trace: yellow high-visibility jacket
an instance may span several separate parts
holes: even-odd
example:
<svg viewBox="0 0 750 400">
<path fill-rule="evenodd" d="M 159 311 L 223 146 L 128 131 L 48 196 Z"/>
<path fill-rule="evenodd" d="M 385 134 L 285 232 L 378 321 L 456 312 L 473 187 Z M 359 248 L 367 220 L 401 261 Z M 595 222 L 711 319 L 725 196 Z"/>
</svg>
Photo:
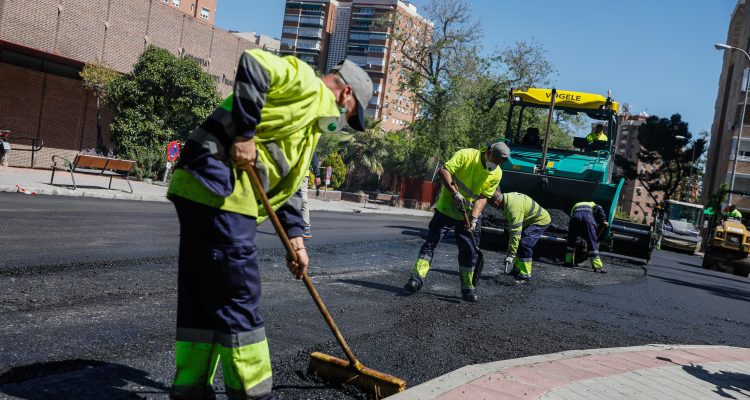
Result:
<svg viewBox="0 0 750 400">
<path fill-rule="evenodd" d="M 497 167 L 493 172 L 488 171 L 482 162 L 480 150 L 467 148 L 457 151 L 444 166 L 451 174 L 459 191 L 467 201 L 467 207 L 480 197 L 491 198 L 499 184 L 502 174 L 501 168 Z M 449 217 L 460 220 L 464 218 L 463 213 L 456 205 L 450 192 L 444 186 L 436 204 L 436 209 Z"/>
<path fill-rule="evenodd" d="M 258 224 L 266 218 L 264 209 L 259 207 L 247 173 L 234 165 L 230 160 L 229 151 L 236 137 L 254 137 L 258 153 L 255 169 L 275 210 L 285 204 L 297 190 L 310 165 L 313 153 L 322 132 L 317 123 L 320 118 L 339 117 L 340 113 L 335 97 L 309 65 L 292 56 L 282 58 L 259 49 L 247 50 L 241 57 L 233 91 L 211 115 L 208 119 L 193 131 L 177 165 L 167 195 L 175 195 L 216 208 L 258 218 Z"/>
<path fill-rule="evenodd" d="M 508 224 L 509 236 L 508 254 L 516 254 L 521 237 L 523 229 L 530 225 L 547 225 L 551 223 L 551 218 L 548 212 L 526 194 L 511 192 L 503 194 L 503 201 L 502 210 Z"/>
</svg>

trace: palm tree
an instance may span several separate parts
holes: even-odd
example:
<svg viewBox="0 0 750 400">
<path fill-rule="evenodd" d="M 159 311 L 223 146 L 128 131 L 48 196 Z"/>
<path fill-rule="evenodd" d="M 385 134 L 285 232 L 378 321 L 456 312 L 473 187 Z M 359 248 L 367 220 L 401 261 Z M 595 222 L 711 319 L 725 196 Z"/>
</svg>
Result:
<svg viewBox="0 0 750 400">
<path fill-rule="evenodd" d="M 347 135 L 342 139 L 342 143 L 344 150 L 344 159 L 347 165 L 348 177 L 348 186 L 357 186 L 353 189 L 357 189 L 373 175 L 377 175 L 378 179 L 383 173 L 383 161 L 387 155 L 387 151 L 384 141 L 384 135 L 380 127 L 382 121 L 377 121 L 367 118 L 365 131 L 360 132 L 356 131 Z"/>
</svg>

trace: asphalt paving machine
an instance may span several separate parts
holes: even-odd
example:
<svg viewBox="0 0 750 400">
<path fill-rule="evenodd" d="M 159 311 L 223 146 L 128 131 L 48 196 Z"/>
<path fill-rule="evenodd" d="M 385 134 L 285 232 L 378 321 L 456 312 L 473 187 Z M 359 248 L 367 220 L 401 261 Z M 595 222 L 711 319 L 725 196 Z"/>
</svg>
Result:
<svg viewBox="0 0 750 400">
<path fill-rule="evenodd" d="M 705 249 L 702 267 L 743 276 L 750 276 L 750 233 L 743 221 L 722 215 L 720 203 L 709 204 L 707 215 L 707 234 L 708 238 L 705 242 Z M 750 197 L 750 193 L 736 190 L 725 190 L 715 198 L 720 199 L 727 194 L 737 194 Z"/>
<path fill-rule="evenodd" d="M 609 220 L 609 228 L 602 232 L 600 240 L 602 250 L 633 257 L 649 261 L 654 244 L 652 227 L 646 225 L 613 219 L 624 180 L 611 178 L 614 167 L 614 141 L 617 133 L 619 104 L 609 96 L 544 88 L 531 88 L 524 90 L 516 89 L 510 91 L 510 103 L 504 141 L 510 146 L 511 156 L 502 166 L 503 172 L 500 188 L 504 192 L 519 192 L 529 195 L 551 213 L 552 224 L 541 240 L 562 245 L 554 247 L 561 249 L 565 246 L 570 211 L 577 202 L 594 201 L 606 210 Z M 583 114 L 604 125 L 608 141 L 589 146 L 585 138 L 573 138 L 573 149 L 559 149 L 550 147 L 550 129 L 555 110 L 574 115 Z M 524 113 L 532 109 L 547 109 L 546 129 L 542 130 L 537 144 L 522 137 L 521 126 L 524 120 Z M 485 237 L 503 235 L 505 230 L 498 212 L 486 207 L 482 230 Z M 583 242 L 579 240 L 576 261 L 584 261 L 586 253 Z"/>
</svg>

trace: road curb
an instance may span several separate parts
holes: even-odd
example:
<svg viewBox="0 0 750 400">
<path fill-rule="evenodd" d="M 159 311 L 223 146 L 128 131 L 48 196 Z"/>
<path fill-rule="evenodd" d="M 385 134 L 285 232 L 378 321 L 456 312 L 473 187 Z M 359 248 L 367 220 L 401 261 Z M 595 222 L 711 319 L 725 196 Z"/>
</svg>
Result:
<svg viewBox="0 0 750 400">
<path fill-rule="evenodd" d="M 41 188 L 25 187 L 30 192 L 35 192 L 36 194 L 43 195 L 64 196 L 73 197 L 96 198 L 106 199 L 123 200 L 150 201 L 165 202 L 169 201 L 165 196 L 153 196 L 119 193 L 94 193 L 83 191 L 77 191 L 66 189 L 57 189 Z M 15 193 L 19 191 L 16 187 L 4 186 L 0 186 L 0 192 L 6 192 Z"/>
<path fill-rule="evenodd" d="M 408 389 L 388 398 L 394 400 L 417 399 L 433 399 L 445 393 L 489 374 L 493 374 L 508 368 L 526 366 L 582 357 L 605 354 L 660 350 L 680 350 L 709 348 L 714 349 L 739 349 L 738 347 L 728 346 L 696 345 L 678 345 L 651 344 L 642 346 L 581 350 L 574 350 L 522 358 L 485 363 L 466 366 L 444 375 Z"/>
</svg>

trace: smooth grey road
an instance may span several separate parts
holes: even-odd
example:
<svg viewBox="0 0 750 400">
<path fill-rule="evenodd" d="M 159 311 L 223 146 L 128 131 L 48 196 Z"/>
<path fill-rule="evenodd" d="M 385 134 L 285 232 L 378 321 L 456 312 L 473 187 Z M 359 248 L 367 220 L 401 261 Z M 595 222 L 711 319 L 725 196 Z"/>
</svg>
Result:
<svg viewBox="0 0 750 400">
<path fill-rule="evenodd" d="M 458 286 L 455 246 L 450 239 L 438 248 L 423 292 L 406 297 L 401 288 L 414 261 L 428 219 L 422 218 L 359 214 L 313 213 L 314 237 L 310 243 L 313 279 L 355 353 L 369 367 L 402 377 L 414 385 L 469 364 L 577 349 L 638 345 L 651 343 L 720 344 L 750 347 L 748 302 L 750 290 L 747 279 L 700 269 L 699 257 L 658 251 L 648 266 L 606 258 L 609 275 L 593 274 L 585 265 L 572 269 L 540 261 L 534 266 L 534 282 L 521 286 L 497 271 L 504 254 L 485 250 L 487 272 L 480 285 L 480 303 L 462 303 Z M 0 398 L 43 399 L 102 399 L 165 398 L 173 368 L 173 335 L 175 299 L 177 224 L 171 204 L 0 194 Z M 275 390 L 283 399 L 366 398 L 353 389 L 328 387 L 304 377 L 310 350 L 342 356 L 301 284 L 289 278 L 276 237 L 264 226 L 258 237 L 264 288 L 264 312 L 273 359 Z M 222 393 L 220 376 L 216 388 Z"/>
</svg>

